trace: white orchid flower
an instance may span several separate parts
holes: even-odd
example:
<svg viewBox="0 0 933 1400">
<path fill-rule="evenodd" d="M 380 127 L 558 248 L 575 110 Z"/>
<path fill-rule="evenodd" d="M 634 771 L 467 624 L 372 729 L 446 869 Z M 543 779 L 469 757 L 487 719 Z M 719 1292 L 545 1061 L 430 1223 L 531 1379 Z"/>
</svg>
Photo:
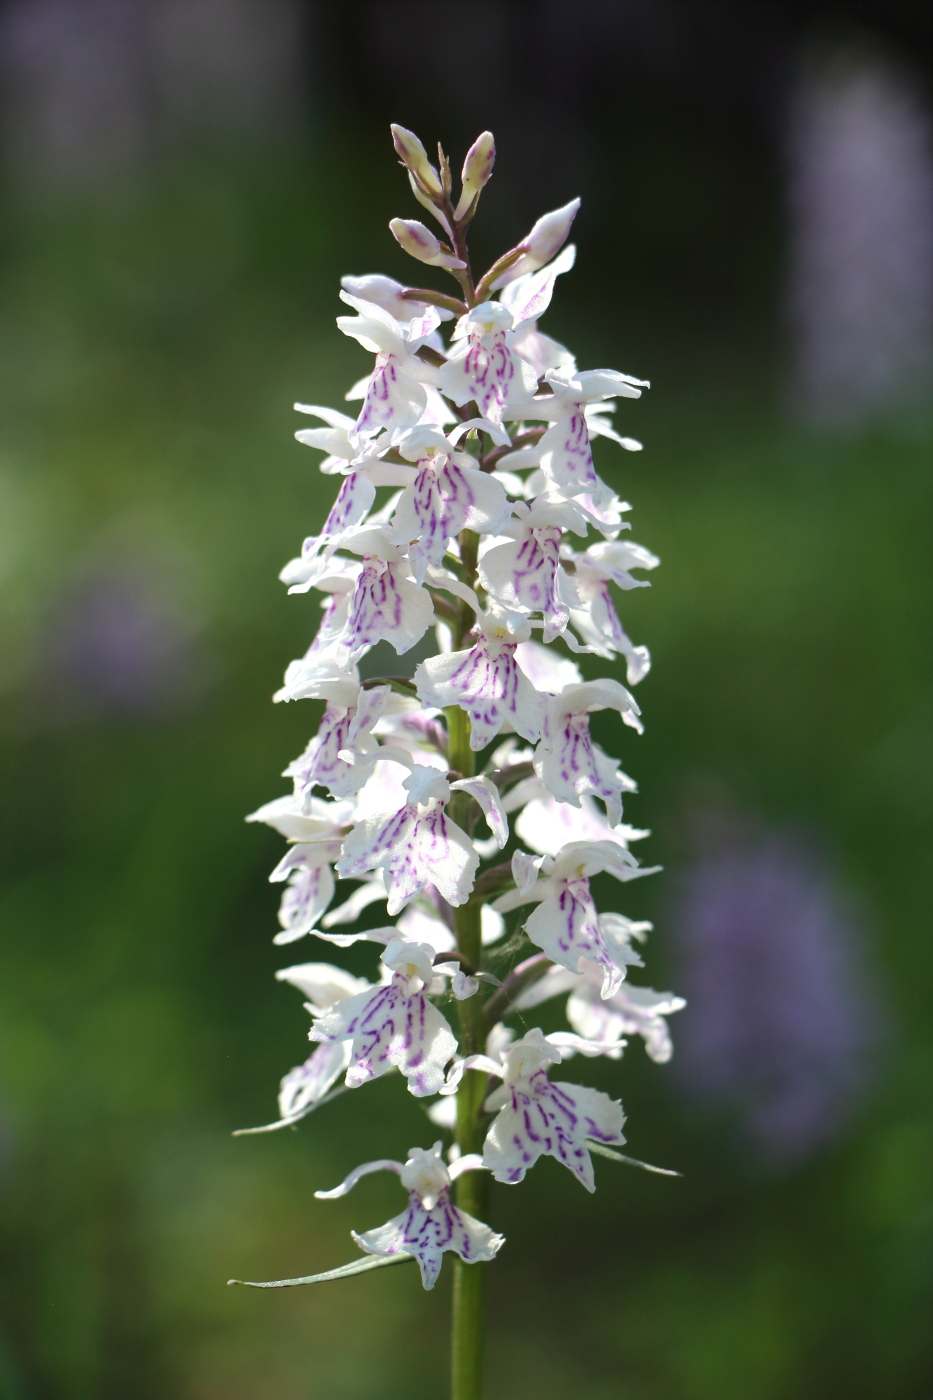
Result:
<svg viewBox="0 0 933 1400">
<path fill-rule="evenodd" d="M 560 695 L 549 698 L 543 708 L 542 736 L 534 757 L 535 771 L 549 793 L 562 802 L 579 807 L 582 795 L 589 794 L 604 801 L 609 826 L 619 826 L 622 814 L 622 792 L 634 790 L 635 785 L 590 737 L 589 713 L 607 708 L 618 710 L 624 721 L 640 729 L 639 710 L 630 693 L 616 681 L 606 680 L 564 687 Z"/>
<path fill-rule="evenodd" d="M 378 641 L 388 641 L 400 655 L 411 648 L 433 622 L 434 608 L 430 595 L 412 578 L 409 560 L 392 541 L 385 527 L 346 533 L 342 540 L 343 547 L 364 556 L 350 597 L 344 626 L 330 645 L 335 664 L 343 669 L 352 665 Z"/>
<path fill-rule="evenodd" d="M 622 1127 L 625 1120 L 621 1104 L 600 1091 L 579 1085 L 551 1082 L 548 1077 L 549 1065 L 560 1063 L 567 1052 L 536 1028 L 505 1050 L 502 1070 L 503 1086 L 487 1099 L 486 1111 L 500 1110 L 487 1135 L 483 1151 L 483 1163 L 498 1181 L 516 1185 L 542 1155 L 550 1155 L 567 1167 L 589 1191 L 595 1190 L 594 1172 L 587 1140 L 614 1145 L 625 1143 Z M 606 1053 L 606 1047 L 599 1047 L 594 1053 Z M 571 1042 L 570 1049 L 584 1048 Z"/>
<path fill-rule="evenodd" d="M 342 878 L 356 878 L 379 867 L 385 871 L 389 915 L 394 915 L 429 883 L 454 907 L 464 904 L 470 895 L 479 858 L 470 839 L 447 815 L 445 807 L 453 791 L 465 791 L 477 800 L 501 849 L 508 836 L 507 822 L 494 785 L 485 778 L 461 779 L 450 783 L 435 769 L 414 765 L 404 784 L 409 800 L 394 813 L 378 814 L 358 821 L 344 842 L 337 869 Z"/>
<path fill-rule="evenodd" d="M 494 614 L 481 615 L 477 638 L 471 648 L 438 656 L 421 663 L 414 676 L 419 696 L 424 703 L 441 707 L 458 705 L 469 714 L 471 726 L 471 747 L 478 751 L 490 743 L 505 723 L 529 741 L 537 740 L 541 734 L 542 701 L 534 685 L 523 669 L 518 656 L 522 639 L 531 630 L 526 627 L 516 634 L 508 629 Z"/>
<path fill-rule="evenodd" d="M 391 523 L 391 537 L 396 544 L 407 547 L 414 577 L 419 585 L 423 583 L 427 568 L 440 566 L 451 540 L 464 529 L 495 533 L 509 520 L 511 509 L 502 485 L 491 476 L 476 469 L 475 459 L 466 454 L 453 452 L 449 441 L 438 428 L 418 427 L 405 434 L 398 444 L 398 452 L 416 464 L 417 474 L 401 495 Z"/>
<path fill-rule="evenodd" d="M 354 430 L 359 441 L 384 430 L 392 440 L 419 421 L 427 402 L 424 385 L 437 383 L 437 370 L 417 356 L 417 352 L 427 341 L 441 322 L 436 307 L 428 306 L 421 316 L 402 324 L 379 304 L 364 301 L 342 290 L 341 299 L 360 313 L 355 317 L 342 316 L 337 318 L 337 325 L 344 333 L 358 340 L 363 347 L 376 355 L 376 366 L 368 379 L 361 410 L 356 420 Z"/>
<path fill-rule="evenodd" d="M 381 1170 L 396 1172 L 409 1195 L 408 1209 L 385 1224 L 360 1234 L 352 1232 L 354 1240 L 366 1253 L 388 1258 L 400 1254 L 412 1254 L 418 1262 L 424 1289 L 434 1288 L 446 1252 L 453 1251 L 467 1264 L 493 1259 L 504 1242 L 504 1237 L 453 1204 L 450 1198 L 450 1186 L 463 1172 L 483 1169 L 482 1159 L 476 1155 L 465 1155 L 448 1165 L 443 1162 L 441 1141 L 430 1149 L 412 1148 L 405 1164 L 385 1158 L 356 1167 L 335 1190 L 314 1192 L 318 1199 L 336 1199 L 348 1193 L 364 1175 Z"/>
<path fill-rule="evenodd" d="M 559 966 L 551 966 L 545 975 L 523 992 L 514 1003 L 517 1009 L 526 1011 L 555 996 L 570 992 L 566 1007 L 567 1018 L 578 1034 L 589 1039 L 609 1041 L 624 1036 L 637 1034 L 644 1040 L 647 1053 L 656 1063 L 667 1063 L 673 1052 L 673 1045 L 665 1018 L 687 1006 L 684 999 L 669 992 L 660 992 L 624 981 L 612 997 L 604 1000 L 601 995 L 602 970 L 597 963 L 584 960 L 581 974 L 574 974 Z M 603 920 L 614 920 L 620 939 L 643 939 L 652 926 L 648 923 L 633 923 L 618 915 L 602 915 Z M 642 966 L 642 959 L 634 949 L 630 949 L 629 964 Z"/>
<path fill-rule="evenodd" d="M 433 947 L 396 938 L 387 947 L 382 959 L 389 979 L 377 987 L 361 992 L 334 1005 L 314 1022 L 309 1038 L 327 1045 L 350 1041 L 350 1059 L 346 1077 L 347 1087 L 356 1087 L 397 1067 L 407 1079 L 410 1092 L 418 1098 L 436 1094 L 444 1081 L 444 1069 L 456 1051 L 457 1042 L 445 1017 L 429 999 L 428 992 L 435 978 Z"/>
<path fill-rule="evenodd" d="M 514 325 L 513 314 L 499 302 L 489 301 L 473 308 L 457 322 L 448 360 L 438 371 L 437 388 L 457 405 L 476 404 L 481 416 L 497 427 L 501 427 L 505 411 L 520 405 L 529 405 L 537 387 L 537 377 L 530 364 L 515 353 L 510 346 L 508 336 Z"/>
<path fill-rule="evenodd" d="M 538 444 L 536 451 L 541 469 L 552 487 L 570 497 L 588 493 L 596 503 L 601 503 L 614 495 L 596 474 L 591 445 L 591 432 L 606 434 L 608 426 L 598 412 L 588 420 L 587 409 L 613 397 L 637 398 L 649 383 L 607 368 L 566 375 L 554 370 L 547 371 L 546 380 L 553 394 L 536 397 L 533 410 L 526 415 L 540 417 L 552 423 Z"/>
<path fill-rule="evenodd" d="M 617 927 L 598 914 L 590 890 L 590 877 L 604 871 L 623 882 L 651 873 L 656 869 L 641 868 L 626 847 L 615 841 L 571 842 L 554 857 L 539 857 L 542 874 L 532 883 L 516 875 L 516 889 L 500 897 L 493 906 L 501 913 L 531 901 L 540 904 L 523 925 L 529 937 L 555 962 L 573 972 L 578 972 L 581 959 L 586 958 L 599 964 L 603 971 L 602 997 L 609 998 L 616 992 L 625 974 L 628 944 L 619 938 Z M 523 855 L 520 851 L 513 859 L 513 869 Z"/>
<path fill-rule="evenodd" d="M 362 690 L 357 680 L 320 677 L 306 686 L 303 693 L 307 698 L 324 698 L 327 703 L 315 737 L 310 741 L 304 753 L 285 768 L 283 776 L 293 777 L 296 795 L 303 800 L 309 799 L 316 785 L 326 787 L 335 798 L 347 797 L 357 792 L 369 776 L 369 769 L 362 763 L 353 761 L 377 752 L 380 746 L 371 732 L 391 699 L 390 687 L 382 686 Z"/>
<path fill-rule="evenodd" d="M 281 1121 L 295 1122 L 316 1106 L 347 1068 L 350 1060 L 350 1044 L 344 1042 L 333 1045 L 318 1045 L 303 1064 L 292 1069 L 281 1081 L 278 1103 Z M 351 975 L 340 968 L 324 963 L 308 963 L 277 970 L 275 977 L 296 987 L 309 999 L 305 1008 L 318 1017 L 340 1002 L 368 990 L 368 984 L 365 980 Z"/>
<path fill-rule="evenodd" d="M 560 553 L 561 538 L 565 528 L 582 535 L 586 533 L 587 523 L 580 509 L 572 503 L 536 503 L 530 508 L 522 503 L 515 508 L 515 520 L 502 531 L 512 540 L 487 549 L 480 559 L 479 578 L 490 597 L 503 612 L 515 611 L 526 616 L 540 614 L 544 628 L 544 642 L 549 643 L 564 632 L 569 621 L 571 607 L 580 603 L 573 583 L 561 564 Z"/>
</svg>

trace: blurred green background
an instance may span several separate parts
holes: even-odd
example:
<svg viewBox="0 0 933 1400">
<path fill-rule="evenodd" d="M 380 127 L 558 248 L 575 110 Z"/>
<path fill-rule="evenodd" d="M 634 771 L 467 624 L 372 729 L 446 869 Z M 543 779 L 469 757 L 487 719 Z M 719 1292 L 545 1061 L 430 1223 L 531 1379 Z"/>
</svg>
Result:
<svg viewBox="0 0 933 1400">
<path fill-rule="evenodd" d="M 374 1177 L 341 1203 L 312 1199 L 359 1161 L 434 1140 L 421 1108 L 392 1078 L 341 1100 L 289 1133 L 235 1140 L 231 1129 L 272 1119 L 278 1078 L 308 1053 L 300 996 L 271 975 L 284 962 L 320 956 L 371 973 L 372 954 L 271 946 L 278 892 L 265 882 L 281 840 L 241 818 L 286 787 L 278 775 L 314 731 L 315 706 L 271 707 L 270 694 L 317 624 L 314 597 L 287 598 L 275 574 L 325 516 L 334 485 L 292 439 L 295 399 L 338 405 L 367 360 L 333 325 L 339 275 L 377 270 L 420 281 L 385 232 L 389 216 L 417 214 L 386 137 L 390 117 L 450 144 L 455 161 L 482 125 L 496 129 L 502 157 L 475 241 L 490 256 L 582 184 L 578 269 L 562 280 L 545 327 L 588 365 L 608 364 L 653 380 L 651 394 L 617 414 L 617 427 L 646 441 L 640 457 L 601 443 L 599 470 L 633 505 L 633 537 L 662 556 L 651 590 L 626 595 L 621 617 L 655 662 L 639 693 L 648 732 L 626 737 L 623 763 L 641 785 L 625 814 L 654 833 L 642 853 L 668 873 L 625 890 L 624 911 L 657 922 L 643 981 L 676 988 L 677 892 L 697 855 L 688 830 L 698 794 L 713 791 L 757 829 L 806 831 L 863 933 L 862 969 L 878 1011 L 870 1071 L 845 1122 L 814 1150 L 783 1166 L 749 1150 L 735 1110 L 702 1102 L 675 1066 L 653 1066 L 635 1044 L 618 1067 L 575 1062 L 568 1076 L 622 1093 L 632 1154 L 683 1171 L 677 1182 L 598 1163 L 594 1198 L 547 1160 L 518 1189 L 494 1189 L 489 1221 L 509 1239 L 490 1275 L 489 1395 L 592 1400 L 811 1400 L 929 1395 L 929 886 L 922 877 L 928 804 L 928 422 L 910 402 L 822 428 L 793 412 L 793 343 L 783 314 L 789 235 L 779 96 L 807 34 L 793 6 L 772 6 L 750 31 L 744 6 L 663 7 L 686 56 L 664 68 L 638 56 L 552 96 L 561 71 L 522 68 L 598 47 L 606 6 L 456 6 L 434 32 L 439 60 L 417 88 L 405 29 L 394 53 L 352 45 L 377 6 L 318 7 L 304 38 L 305 105 L 294 119 L 161 141 L 104 172 L 17 167 L 12 123 L 0 251 L 0 712 L 3 884 L 0 893 L 0 1397 L 4 1400 L 324 1400 L 436 1396 L 445 1392 L 449 1271 L 428 1295 L 409 1269 L 274 1295 L 225 1288 L 227 1277 L 276 1278 L 330 1268 L 356 1255 L 349 1235 L 398 1211 L 397 1186 Z M 502 36 L 512 105 L 483 72 L 482 43 L 446 93 L 442 45 L 521 10 L 522 24 Z M 844 9 L 865 52 L 902 53 L 917 6 Z M 559 13 L 550 49 L 521 48 Z M 418 5 L 390 5 L 399 23 L 418 21 Z"/>
</svg>

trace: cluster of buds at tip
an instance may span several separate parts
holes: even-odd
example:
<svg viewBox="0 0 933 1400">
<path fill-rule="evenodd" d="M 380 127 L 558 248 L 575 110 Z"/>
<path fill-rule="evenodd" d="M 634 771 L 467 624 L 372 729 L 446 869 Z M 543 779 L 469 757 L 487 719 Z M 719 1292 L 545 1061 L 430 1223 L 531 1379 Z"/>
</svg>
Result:
<svg viewBox="0 0 933 1400">
<path fill-rule="evenodd" d="M 490 131 L 483 132 L 472 145 L 465 158 L 461 173 L 461 193 L 455 209 L 452 204 L 452 183 L 448 159 L 439 145 L 439 169 L 432 165 L 420 139 L 406 128 L 393 124 L 391 128 L 395 148 L 408 174 L 412 189 L 418 201 L 438 219 L 449 235 L 455 228 L 466 227 L 475 214 L 480 194 L 491 177 L 496 157 L 494 138 Z M 440 262 L 436 256 L 438 249 L 425 256 L 422 250 L 431 248 L 424 240 L 425 229 L 411 220 L 393 220 L 390 227 L 402 246 L 419 260 L 449 267 L 461 265 L 455 262 Z"/>
</svg>

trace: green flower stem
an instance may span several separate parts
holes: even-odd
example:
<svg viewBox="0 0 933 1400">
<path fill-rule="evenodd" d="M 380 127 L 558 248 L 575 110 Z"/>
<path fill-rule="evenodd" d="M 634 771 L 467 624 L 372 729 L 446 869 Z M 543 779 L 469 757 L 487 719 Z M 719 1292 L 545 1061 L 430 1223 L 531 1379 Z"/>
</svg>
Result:
<svg viewBox="0 0 933 1400">
<path fill-rule="evenodd" d="M 481 1400 L 483 1385 L 483 1362 L 485 1331 L 485 1263 L 465 1264 L 455 1256 L 452 1315 L 452 1400 Z M 469 1070 L 464 1076 L 457 1095 L 458 1114 L 456 1140 L 463 1154 L 481 1150 L 481 1113 L 487 1085 L 485 1073 Z M 476 758 L 470 745 L 471 727 L 467 714 L 457 706 L 445 710 L 448 730 L 450 767 L 466 777 L 474 775 Z M 470 900 L 455 911 L 457 946 L 475 969 L 482 966 L 481 903 Z M 465 1056 L 484 1051 L 486 1030 L 481 992 L 459 1004 L 461 1053 Z M 479 1219 L 484 1219 L 487 1178 L 484 1172 L 468 1172 L 459 1178 L 456 1187 L 457 1206 Z M 476 808 L 466 794 L 457 793 L 450 805 L 452 818 L 470 835 Z M 459 538 L 466 582 L 475 580 L 477 536 L 466 530 Z M 454 648 L 460 648 L 474 620 L 471 608 L 460 603 L 461 619 L 454 637 Z"/>
<path fill-rule="evenodd" d="M 485 1263 L 466 1264 L 455 1257 L 452 1329 L 452 1400 L 481 1400 L 485 1321 Z M 472 1069 L 463 1076 L 457 1096 L 457 1142 L 464 1154 L 482 1150 L 481 1111 L 487 1088 L 487 1075 Z M 485 1042 L 485 1024 L 481 993 L 460 1003 L 461 1050 L 465 1056 L 483 1051 Z M 477 968 L 481 961 L 480 904 L 468 903 L 456 911 L 458 946 Z M 458 1207 L 478 1219 L 485 1219 L 487 1178 L 486 1172 L 466 1172 L 456 1183 L 456 1200 Z"/>
<path fill-rule="evenodd" d="M 485 1263 L 465 1264 L 456 1256 L 453 1289 L 451 1400 L 481 1400 L 483 1392 L 483 1374 L 485 1327 Z M 470 1177 L 482 1174 L 472 1173 L 460 1178 L 457 1204 L 464 1210 L 463 1185 Z"/>
</svg>

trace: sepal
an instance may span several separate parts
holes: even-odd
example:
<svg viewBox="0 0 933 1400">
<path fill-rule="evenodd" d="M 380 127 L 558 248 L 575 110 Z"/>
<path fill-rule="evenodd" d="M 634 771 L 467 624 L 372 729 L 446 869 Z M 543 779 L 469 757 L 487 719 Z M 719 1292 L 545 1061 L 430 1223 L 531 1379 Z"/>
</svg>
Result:
<svg viewBox="0 0 933 1400">
<path fill-rule="evenodd" d="M 602 1143 L 590 1140 L 587 1145 L 590 1152 L 618 1162 L 638 1168 L 651 1173 L 672 1177 L 682 1177 L 683 1174 L 675 1170 L 661 1168 L 626 1155 L 619 1153 Z"/>
<path fill-rule="evenodd" d="M 227 1280 L 229 1286 L 237 1285 L 258 1288 L 283 1288 L 301 1286 L 321 1282 L 334 1281 L 391 1265 L 414 1261 L 414 1255 L 400 1253 L 387 1257 L 369 1257 L 354 1261 L 338 1268 L 314 1275 L 282 1280 L 260 1282 L 236 1279 Z"/>
</svg>

